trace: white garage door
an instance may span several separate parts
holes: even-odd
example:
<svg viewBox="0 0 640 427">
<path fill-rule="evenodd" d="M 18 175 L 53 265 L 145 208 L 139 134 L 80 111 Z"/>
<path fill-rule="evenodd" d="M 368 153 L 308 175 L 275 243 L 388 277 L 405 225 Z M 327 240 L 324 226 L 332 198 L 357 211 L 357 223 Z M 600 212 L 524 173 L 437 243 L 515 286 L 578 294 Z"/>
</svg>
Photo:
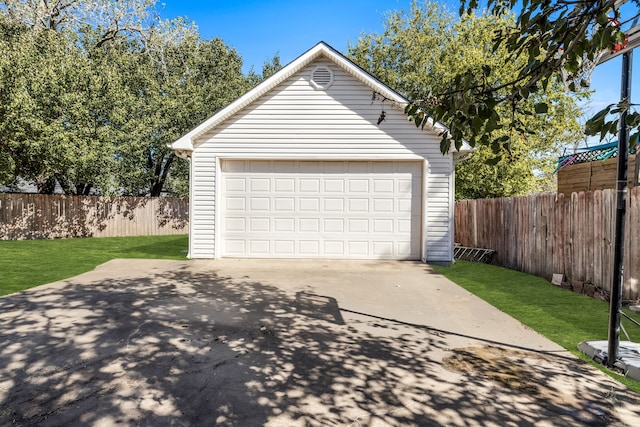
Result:
<svg viewBox="0 0 640 427">
<path fill-rule="evenodd" d="M 421 192 L 421 164 L 417 162 L 363 162 L 263 161 L 246 161 L 228 160 L 222 162 L 221 244 L 221 255 L 225 257 L 284 258 L 420 259 Z"/>
</svg>

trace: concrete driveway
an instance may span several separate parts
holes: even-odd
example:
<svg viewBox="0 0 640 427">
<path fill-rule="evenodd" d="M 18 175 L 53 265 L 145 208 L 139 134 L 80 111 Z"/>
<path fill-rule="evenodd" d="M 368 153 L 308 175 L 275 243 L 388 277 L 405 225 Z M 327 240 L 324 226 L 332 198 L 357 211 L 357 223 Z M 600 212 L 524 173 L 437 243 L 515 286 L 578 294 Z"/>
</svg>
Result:
<svg viewBox="0 0 640 427">
<path fill-rule="evenodd" d="M 180 262 L 176 261 L 114 260 L 84 275 L 0 299 L 0 425 L 291 426 L 347 425 L 351 426 L 522 425 L 639 425 L 640 399 L 621 385 L 419 263 L 410 262 L 229 260 Z"/>
</svg>

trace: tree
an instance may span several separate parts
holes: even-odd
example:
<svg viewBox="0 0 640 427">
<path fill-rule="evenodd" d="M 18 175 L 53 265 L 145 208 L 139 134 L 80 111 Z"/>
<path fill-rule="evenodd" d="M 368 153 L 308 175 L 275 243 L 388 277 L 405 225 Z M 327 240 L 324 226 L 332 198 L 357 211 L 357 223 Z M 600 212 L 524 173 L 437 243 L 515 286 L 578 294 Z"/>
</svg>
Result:
<svg viewBox="0 0 640 427">
<path fill-rule="evenodd" d="M 355 46 L 350 47 L 349 55 L 361 66 L 411 100 L 425 93 L 441 93 L 450 91 L 451 80 L 468 69 L 492 68 L 493 74 L 484 78 L 496 82 L 513 79 L 526 59 L 523 55 L 508 62 L 504 59 L 510 54 L 504 49 L 491 50 L 496 29 L 512 26 L 515 19 L 510 15 L 495 16 L 487 14 L 481 16 L 465 15 L 460 19 L 437 3 L 413 3 L 408 13 L 396 12 L 387 17 L 384 33 L 366 35 L 360 38 Z M 579 133 L 579 125 L 574 114 L 577 110 L 575 97 L 566 94 L 560 84 L 552 84 L 547 92 L 530 97 L 529 107 L 533 108 L 534 102 L 546 102 L 549 106 L 547 115 L 530 115 L 512 109 L 510 105 L 498 105 L 492 115 L 496 128 L 496 138 L 509 144 L 482 145 L 467 160 L 456 164 L 456 197 L 461 198 L 474 198 L 518 195 L 549 188 L 553 169 L 550 156 L 556 153 L 559 146 L 569 141 Z M 517 123 L 518 132 L 511 132 L 506 128 Z M 466 111 L 466 115 L 478 116 L 480 111 Z"/>
<path fill-rule="evenodd" d="M 96 157 L 108 158 L 110 152 L 102 153 L 104 146 L 95 137 L 96 127 L 91 128 L 93 111 L 90 104 L 103 105 L 104 99 L 98 94 L 91 94 L 89 89 L 92 71 L 82 52 L 66 38 L 66 34 L 50 31 L 29 31 L 19 24 L 12 24 L 3 21 L 0 25 L 2 29 L 2 50 L 4 54 L 0 64 L 0 77 L 3 89 L 0 95 L 2 103 L 0 126 L 0 143 L 6 156 L 10 157 L 13 174 L 36 182 L 40 192 L 52 192 L 56 179 L 64 186 L 71 177 L 75 181 L 86 182 L 90 170 L 98 167 L 95 161 Z"/>
<path fill-rule="evenodd" d="M 1 0 L 0 5 L 0 10 L 3 10 L 11 22 L 21 23 L 34 30 L 68 31 L 74 33 L 78 33 L 90 25 L 98 35 L 94 40 L 95 47 L 99 47 L 105 43 L 123 34 L 147 41 L 158 26 L 162 26 L 166 23 L 159 18 L 155 0 L 123 0 L 119 1 L 107 0 Z"/>
<path fill-rule="evenodd" d="M 50 193 L 58 182 L 66 193 L 87 194 L 91 192 L 158 196 L 165 192 L 185 194 L 188 170 L 184 161 L 177 158 L 167 145 L 240 95 L 256 82 L 241 73 L 242 61 L 236 51 L 226 46 L 220 39 L 203 40 L 192 23 L 183 19 L 159 20 L 153 0 L 129 0 L 120 2 L 79 0 L 13 0 L 0 2 L 0 47 L 4 55 L 0 57 L 0 183 L 7 183 L 18 177 L 37 182 L 39 192 Z M 276 69 L 280 63 L 275 59 L 270 68 Z"/>
<path fill-rule="evenodd" d="M 251 81 L 241 73 L 242 60 L 235 50 L 228 47 L 220 39 L 204 40 L 194 34 L 173 45 L 165 45 L 161 61 L 156 61 L 145 55 L 137 55 L 129 73 L 128 114 L 122 125 L 129 138 L 118 146 L 118 155 L 121 159 L 118 175 L 123 178 L 121 184 L 127 194 L 141 194 L 160 195 L 174 169 L 174 178 L 180 174 L 186 179 L 186 165 L 166 146 L 215 112 L 222 108 L 249 89 Z M 183 164 L 176 168 L 176 162 Z"/>
<path fill-rule="evenodd" d="M 581 66 L 585 60 L 593 60 L 601 50 L 617 49 L 624 45 L 625 37 L 621 29 L 625 22 L 620 22 L 620 0 L 579 1 L 573 0 L 525 0 L 487 0 L 487 7 L 492 16 L 499 18 L 511 14 L 511 9 L 517 5 L 519 9 L 514 25 L 497 28 L 492 43 L 492 51 L 503 49 L 507 54 L 497 66 L 490 64 L 470 64 L 449 78 L 446 90 L 423 90 L 412 97 L 413 103 L 407 109 L 407 114 L 421 127 L 428 116 L 447 125 L 450 130 L 442 135 L 441 150 L 446 153 L 452 143 L 458 148 L 465 140 L 473 146 L 478 145 L 509 149 L 511 139 L 503 137 L 502 131 L 521 133 L 521 123 L 500 123 L 499 106 L 508 106 L 514 113 L 527 115 L 548 113 L 548 104 L 536 99 L 559 79 L 562 70 L 569 71 L 569 90 L 580 92 L 586 83 L 581 77 Z M 617 121 L 606 121 L 606 113 L 616 107 L 611 107 L 594 117 L 587 129 L 591 134 L 615 132 Z M 464 17 L 478 11 L 478 0 L 461 0 L 460 14 Z M 496 77 L 502 68 L 520 60 L 516 74 L 505 80 Z M 637 141 L 640 115 L 635 114 L 628 120 L 635 130 L 631 139 Z M 634 19 L 638 14 L 639 0 L 630 0 L 636 8 L 628 19 Z M 623 102 L 620 108 L 629 109 L 629 102 Z"/>
<path fill-rule="evenodd" d="M 36 182 L 39 192 L 51 193 L 57 181 L 67 193 L 87 194 L 94 188 L 108 193 L 118 188 L 113 176 L 116 164 L 115 147 L 124 134 L 114 123 L 114 112 L 122 109 L 120 71 L 116 67 L 113 55 L 106 61 L 99 60 L 107 49 L 100 49 L 106 40 L 131 39 L 124 36 L 127 31 L 134 32 L 134 26 L 141 23 L 148 14 L 148 1 L 111 2 L 107 1 L 14 1 L 0 2 L 0 19 L 2 30 L 2 50 L 5 55 L 0 60 L 0 77 L 3 89 L 0 95 L 3 107 L 0 111 L 0 141 L 5 162 L 10 168 L 0 177 L 6 183 L 18 177 Z M 144 26 L 138 25 L 136 34 L 140 34 Z"/>
</svg>

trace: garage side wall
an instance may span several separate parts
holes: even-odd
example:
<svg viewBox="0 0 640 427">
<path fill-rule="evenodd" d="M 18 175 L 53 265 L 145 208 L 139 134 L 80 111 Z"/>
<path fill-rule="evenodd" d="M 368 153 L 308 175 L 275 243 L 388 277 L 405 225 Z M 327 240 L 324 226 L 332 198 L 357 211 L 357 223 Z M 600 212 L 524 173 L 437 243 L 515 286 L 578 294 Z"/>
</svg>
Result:
<svg viewBox="0 0 640 427">
<path fill-rule="evenodd" d="M 195 142 L 193 157 L 192 219 L 191 230 L 191 258 L 210 258 L 219 256 L 215 248 L 214 232 L 216 177 L 216 162 L 226 159 L 311 160 L 426 160 L 427 185 L 424 206 L 426 210 L 426 257 L 428 261 L 451 261 L 452 250 L 452 155 L 441 155 L 439 148 L 439 138 L 436 134 L 420 130 L 407 121 L 402 109 L 375 95 L 374 91 L 349 73 L 328 60 L 319 59 L 292 76 L 277 87 L 216 128 L 201 136 Z M 311 84 L 312 74 L 317 66 L 326 67 L 333 73 L 333 83 L 327 89 L 318 89 Z M 377 124 L 384 113 L 384 120 Z"/>
<path fill-rule="evenodd" d="M 427 213 L 427 261 L 442 262 L 449 262 L 453 260 L 453 234 L 454 184 L 453 164 L 451 163 L 446 168 L 443 164 L 435 167 L 429 164 L 427 172 Z"/>
<path fill-rule="evenodd" d="M 191 161 L 190 215 L 189 254 L 190 258 L 215 258 L 215 214 L 216 205 L 215 201 L 216 187 L 216 157 L 205 150 L 194 150 Z"/>
</svg>

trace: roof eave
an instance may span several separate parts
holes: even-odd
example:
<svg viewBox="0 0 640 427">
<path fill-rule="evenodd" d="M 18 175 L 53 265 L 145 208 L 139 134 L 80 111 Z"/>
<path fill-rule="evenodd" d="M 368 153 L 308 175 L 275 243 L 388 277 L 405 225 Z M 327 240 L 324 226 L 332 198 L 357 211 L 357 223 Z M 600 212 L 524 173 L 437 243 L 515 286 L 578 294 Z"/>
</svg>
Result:
<svg viewBox="0 0 640 427">
<path fill-rule="evenodd" d="M 319 57 L 324 56 L 340 67 L 355 78 L 367 86 L 377 94 L 387 100 L 395 107 L 402 110 L 409 104 L 408 100 L 371 75 L 366 71 L 324 42 L 320 42 L 304 53 L 270 77 L 242 96 L 221 110 L 214 114 L 170 145 L 173 150 L 184 152 L 194 150 L 194 142 L 199 137 L 208 132 L 246 107 L 296 73 Z M 424 127 L 439 134 L 447 131 L 446 127 L 440 123 L 429 120 Z M 454 152 L 467 152 L 473 149 L 468 146 Z"/>
<path fill-rule="evenodd" d="M 319 57 L 324 56 L 343 68 L 350 74 L 371 88 L 385 98 L 396 103 L 398 108 L 403 108 L 409 103 L 406 99 L 377 80 L 324 42 L 320 42 L 251 90 L 224 108 L 211 116 L 170 145 L 172 149 L 193 150 L 193 143 L 197 138 L 234 115 L 277 86 Z"/>
<path fill-rule="evenodd" d="M 189 149 L 193 150 L 193 141 L 200 136 L 226 120 L 278 85 L 301 69 L 316 58 L 321 55 L 325 44 L 321 42 L 300 56 L 277 72 L 237 99 L 219 111 L 213 114 L 207 119 L 177 140 L 170 147 L 174 149 Z"/>
</svg>

